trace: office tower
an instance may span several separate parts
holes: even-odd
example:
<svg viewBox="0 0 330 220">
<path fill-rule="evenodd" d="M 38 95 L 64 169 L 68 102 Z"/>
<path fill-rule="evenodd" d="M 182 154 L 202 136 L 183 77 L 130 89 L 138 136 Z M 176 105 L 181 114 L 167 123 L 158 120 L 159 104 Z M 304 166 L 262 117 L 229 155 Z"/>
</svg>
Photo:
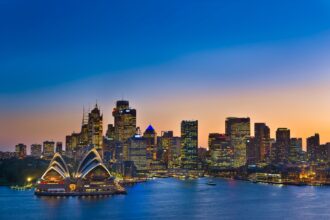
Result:
<svg viewBox="0 0 330 220">
<path fill-rule="evenodd" d="M 260 150 L 258 144 L 257 146 L 257 141 L 255 137 L 249 137 L 247 141 L 246 155 L 247 161 L 247 165 L 256 165 L 259 161 L 259 154 Z"/>
<path fill-rule="evenodd" d="M 174 149 L 172 148 L 174 143 L 173 144 L 174 139 L 173 135 L 173 131 L 162 131 L 160 137 L 158 137 L 158 141 L 159 143 L 158 145 L 157 158 L 163 162 L 164 162 L 167 167 L 169 167 L 170 160 L 171 161 L 173 162 L 175 152 L 173 152 Z"/>
<path fill-rule="evenodd" d="M 180 167 L 181 149 L 181 137 L 174 136 L 172 139 L 172 144 L 170 148 L 169 147 L 168 158 L 168 167 L 171 168 L 178 168 Z"/>
<path fill-rule="evenodd" d="M 26 157 L 27 153 L 27 148 L 25 144 L 20 143 L 21 144 L 17 144 L 15 147 L 15 151 L 16 155 L 19 159 L 24 159 Z"/>
<path fill-rule="evenodd" d="M 147 160 L 157 160 L 157 134 L 154 128 L 150 125 L 149 125 L 145 131 L 143 135 L 143 138 L 145 138 L 147 146 L 146 148 L 147 152 Z"/>
<path fill-rule="evenodd" d="M 67 157 L 74 158 L 76 155 L 76 151 L 78 150 L 79 142 L 81 136 L 80 133 L 73 133 L 70 135 L 66 136 L 66 155 Z"/>
<path fill-rule="evenodd" d="M 288 160 L 290 144 L 290 130 L 286 128 L 278 128 L 276 132 L 276 141 L 273 145 L 273 162 L 278 163 L 283 163 L 287 161 Z"/>
<path fill-rule="evenodd" d="M 327 161 L 328 159 L 328 145 L 326 144 L 320 144 L 315 151 L 315 162 L 320 163 L 325 163 L 329 161 Z"/>
<path fill-rule="evenodd" d="M 89 145 L 97 149 L 102 158 L 103 152 L 102 154 L 103 142 L 103 116 L 100 111 L 97 104 L 96 104 L 94 108 L 88 115 L 88 141 Z"/>
<path fill-rule="evenodd" d="M 115 126 L 114 128 L 113 124 L 108 124 L 108 127 L 106 133 L 106 137 L 111 140 L 114 140 L 115 138 Z"/>
<path fill-rule="evenodd" d="M 43 156 L 49 159 L 53 157 L 54 153 L 55 146 L 55 142 L 53 141 L 46 141 L 44 142 L 43 143 Z"/>
<path fill-rule="evenodd" d="M 121 100 L 116 102 L 116 109 L 115 107 L 112 113 L 112 114 L 114 118 L 115 136 L 115 140 L 117 141 L 124 142 L 128 140 L 130 138 L 135 135 L 136 131 L 136 110 L 129 107 L 129 102 L 124 100 Z"/>
<path fill-rule="evenodd" d="M 314 136 L 308 137 L 306 141 L 307 147 L 307 153 L 309 161 L 314 162 L 318 161 L 317 160 L 317 149 L 319 148 L 320 144 L 320 138 L 319 134 L 316 133 Z"/>
<path fill-rule="evenodd" d="M 31 147 L 31 156 L 35 158 L 40 158 L 42 154 L 42 145 L 40 144 L 32 144 Z"/>
<path fill-rule="evenodd" d="M 296 163 L 301 162 L 303 158 L 302 147 L 302 138 L 291 138 L 290 143 L 289 154 L 289 158 L 288 158 L 291 163 Z"/>
<path fill-rule="evenodd" d="M 198 122 L 197 120 L 195 121 L 182 121 L 181 124 L 181 167 L 187 169 L 197 169 L 198 161 Z"/>
<path fill-rule="evenodd" d="M 240 118 L 230 117 L 226 119 L 226 134 L 230 139 L 230 143 L 231 147 L 233 150 L 233 167 L 237 167 L 244 166 L 246 163 L 246 148 L 247 140 L 249 139 L 250 135 L 250 118 Z"/>
<path fill-rule="evenodd" d="M 147 143 L 146 139 L 140 136 L 140 135 L 136 135 L 128 139 L 128 153 L 127 151 L 128 156 L 127 157 L 128 161 L 133 161 L 136 168 L 137 172 L 143 172 L 147 171 Z"/>
<path fill-rule="evenodd" d="M 255 125 L 254 129 L 255 135 L 254 142 L 256 146 L 256 158 L 255 158 L 257 163 L 260 162 L 265 162 L 270 156 L 270 147 L 271 149 L 270 142 L 270 130 L 268 126 L 264 123 L 255 123 Z"/>
<path fill-rule="evenodd" d="M 209 136 L 208 142 L 209 146 L 209 150 L 211 161 L 211 167 L 216 168 L 224 169 L 228 168 L 232 166 L 233 153 L 232 149 L 230 145 L 230 139 L 225 134 L 215 133 L 210 133 Z"/>
<path fill-rule="evenodd" d="M 62 142 L 56 142 L 56 147 L 55 152 L 60 153 L 61 154 L 63 150 L 63 146 Z"/>
</svg>

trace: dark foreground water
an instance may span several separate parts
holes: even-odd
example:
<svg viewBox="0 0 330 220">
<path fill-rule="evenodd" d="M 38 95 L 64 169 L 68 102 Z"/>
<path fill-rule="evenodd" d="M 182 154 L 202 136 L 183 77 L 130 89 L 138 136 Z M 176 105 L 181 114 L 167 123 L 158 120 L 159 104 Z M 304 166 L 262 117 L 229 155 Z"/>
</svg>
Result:
<svg viewBox="0 0 330 220">
<path fill-rule="evenodd" d="M 330 187 L 312 187 L 280 186 L 257 184 L 247 182 L 213 179 L 217 186 L 210 186 L 206 184 L 208 180 L 203 179 L 184 181 L 173 179 L 158 179 L 128 187 L 128 194 L 104 198 L 80 198 L 76 197 L 66 198 L 39 198 L 33 195 L 33 191 L 13 191 L 5 187 L 0 187 L 0 220 L 11 219 L 17 220 L 38 219 L 105 219 L 113 220 L 120 219 L 178 219 L 182 220 L 205 219 L 324 219 L 330 219 Z"/>
</svg>

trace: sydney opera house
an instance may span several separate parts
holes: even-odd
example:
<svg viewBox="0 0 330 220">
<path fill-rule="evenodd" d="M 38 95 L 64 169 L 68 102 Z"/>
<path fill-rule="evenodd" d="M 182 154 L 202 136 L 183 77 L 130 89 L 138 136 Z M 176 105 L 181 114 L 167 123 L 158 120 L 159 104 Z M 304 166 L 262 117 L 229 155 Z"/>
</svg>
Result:
<svg viewBox="0 0 330 220">
<path fill-rule="evenodd" d="M 103 163 L 98 151 L 92 148 L 84 157 L 78 166 L 75 172 L 70 172 L 68 165 L 60 154 L 56 153 L 52 159 L 47 169 L 42 176 L 36 188 L 35 193 L 36 195 L 55 196 L 65 196 L 102 195 L 120 194 L 125 193 L 125 189 L 117 183 L 115 179 Z"/>
</svg>

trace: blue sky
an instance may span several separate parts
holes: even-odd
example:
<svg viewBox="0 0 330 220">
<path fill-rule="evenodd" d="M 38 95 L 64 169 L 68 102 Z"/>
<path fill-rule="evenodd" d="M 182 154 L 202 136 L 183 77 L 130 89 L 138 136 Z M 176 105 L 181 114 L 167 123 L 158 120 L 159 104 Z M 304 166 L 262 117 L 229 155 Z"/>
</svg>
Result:
<svg viewBox="0 0 330 220">
<path fill-rule="evenodd" d="M 138 121 L 142 128 L 151 123 L 159 130 L 177 130 L 181 119 L 195 118 L 201 120 L 202 135 L 201 144 L 206 145 L 207 132 L 222 131 L 224 118 L 229 115 L 244 116 L 253 116 L 274 126 L 290 126 L 297 131 L 296 135 L 304 137 L 308 133 L 319 131 L 330 133 L 330 129 L 311 123 L 314 116 L 304 106 L 322 106 L 322 112 L 317 113 L 320 118 L 326 118 L 324 111 L 330 108 L 324 102 L 327 98 L 325 90 L 330 78 L 328 61 L 330 57 L 330 4 L 328 0 L 272 1 L 253 0 L 219 1 L 173 0 L 109 1 L 28 1 L 4 0 L 0 3 L 0 145 L 7 148 L 20 141 L 30 143 L 51 139 L 63 140 L 66 134 L 74 130 L 78 130 L 82 106 L 92 105 L 97 100 L 103 107 L 106 123 L 111 122 L 111 110 L 116 100 L 122 97 L 130 99 L 134 106 L 138 108 Z M 288 109 L 299 111 L 291 118 L 281 109 L 275 114 L 269 115 L 270 108 L 262 111 L 251 108 L 265 101 L 267 106 L 274 108 L 285 103 Z M 209 110 L 219 115 L 217 125 L 203 115 L 208 114 L 197 104 L 202 103 L 217 110 Z M 306 116 L 310 126 L 304 130 L 297 128 L 297 121 Z M 26 122 L 34 119 L 40 122 L 36 127 Z M 60 113 L 55 120 L 51 119 L 56 113 Z M 240 102 L 231 101 L 239 96 Z M 164 123 L 165 116 L 171 123 Z M 39 129 L 44 132 L 38 136 Z M 280 120 L 279 116 L 288 120 Z"/>
<path fill-rule="evenodd" d="M 173 1 L 169 0 L 151 1 L 97 1 L 92 3 L 87 1 L 13 1 L 2 1 L 0 9 L 1 28 L 0 69 L 3 76 L 0 86 L 0 93 L 11 93 L 24 92 L 80 79 L 100 74 L 160 64 L 193 53 L 203 51 L 228 48 L 259 43 L 276 44 L 293 40 L 312 37 L 330 29 L 330 22 L 329 3 L 325 1 L 193 1 Z"/>
</svg>

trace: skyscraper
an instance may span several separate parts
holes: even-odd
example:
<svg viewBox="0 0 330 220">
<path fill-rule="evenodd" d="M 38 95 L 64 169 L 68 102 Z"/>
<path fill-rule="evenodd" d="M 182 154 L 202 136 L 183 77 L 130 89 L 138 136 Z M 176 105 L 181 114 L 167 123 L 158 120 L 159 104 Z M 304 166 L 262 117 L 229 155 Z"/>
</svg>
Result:
<svg viewBox="0 0 330 220">
<path fill-rule="evenodd" d="M 42 154 L 42 145 L 40 144 L 32 144 L 31 147 L 31 156 L 36 158 L 40 158 Z"/>
<path fill-rule="evenodd" d="M 256 162 L 265 162 L 270 156 L 270 130 L 268 126 L 264 123 L 255 123 L 255 125 L 254 129 L 255 135 L 254 142 L 256 146 Z"/>
<path fill-rule="evenodd" d="M 249 139 L 250 135 L 250 118 L 240 118 L 230 117 L 226 119 L 226 135 L 229 137 L 230 141 L 231 148 L 233 149 L 233 167 L 238 167 L 242 166 L 246 164 L 246 150 L 247 140 Z"/>
<path fill-rule="evenodd" d="M 43 144 L 43 156 L 49 159 L 53 157 L 55 148 L 55 142 L 53 141 L 44 141 Z"/>
<path fill-rule="evenodd" d="M 291 138 L 290 141 L 289 156 L 288 158 L 291 163 L 297 163 L 301 161 L 303 156 L 302 149 L 302 138 Z"/>
<path fill-rule="evenodd" d="M 106 133 L 106 137 L 111 140 L 114 140 L 115 138 L 115 126 L 114 128 L 113 124 L 108 124 L 108 127 Z"/>
<path fill-rule="evenodd" d="M 217 168 L 224 169 L 228 168 L 232 166 L 233 153 L 232 148 L 231 148 L 229 139 L 225 134 L 215 133 L 211 133 L 210 132 L 208 141 L 209 145 L 209 149 L 211 161 L 211 167 Z"/>
<path fill-rule="evenodd" d="M 308 137 L 306 141 L 307 147 L 307 153 L 309 161 L 313 162 L 317 161 L 317 151 L 320 145 L 320 137 L 318 133 L 317 132 L 314 136 Z"/>
<path fill-rule="evenodd" d="M 136 129 L 136 110 L 129 107 L 129 102 L 124 100 L 121 100 L 116 102 L 116 108 L 114 108 L 112 114 L 114 118 L 115 136 L 116 141 L 123 142 L 127 141 L 130 138 L 135 135 Z"/>
<path fill-rule="evenodd" d="M 101 156 L 103 155 L 102 151 L 103 145 L 103 116 L 100 111 L 97 104 L 96 104 L 94 109 L 88 114 L 88 144 L 97 149 Z"/>
<path fill-rule="evenodd" d="M 247 141 L 247 151 L 246 149 L 247 155 L 247 164 L 250 165 L 254 165 L 258 163 L 259 162 L 258 157 L 259 159 L 259 150 L 260 150 L 255 137 L 250 137 Z"/>
<path fill-rule="evenodd" d="M 195 121 L 182 121 L 181 124 L 181 167 L 187 169 L 197 169 L 198 165 L 198 122 L 197 120 Z"/>
<path fill-rule="evenodd" d="M 278 128 L 276 132 L 276 142 L 273 144 L 272 151 L 273 162 L 278 163 L 283 163 L 287 161 L 288 161 L 289 152 L 290 144 L 290 130 L 286 128 Z"/>
<path fill-rule="evenodd" d="M 21 159 L 25 158 L 27 154 L 27 149 L 25 148 L 27 148 L 25 144 L 19 143 L 21 144 L 17 144 L 15 147 L 15 152 L 18 158 Z"/>
<path fill-rule="evenodd" d="M 153 125 L 149 125 L 145 131 L 143 135 L 143 136 L 146 140 L 147 148 L 146 147 L 147 153 L 147 160 L 156 160 L 157 158 L 157 134 L 155 130 L 152 126 Z"/>
<path fill-rule="evenodd" d="M 56 142 L 56 147 L 55 152 L 62 153 L 63 149 L 63 145 L 62 142 Z"/>
<path fill-rule="evenodd" d="M 140 136 L 140 135 L 136 135 L 128 139 L 128 161 L 133 161 L 137 171 L 139 172 L 143 172 L 147 171 L 147 159 L 146 154 L 147 156 L 147 150 L 146 152 L 147 144 L 146 139 Z"/>
</svg>

